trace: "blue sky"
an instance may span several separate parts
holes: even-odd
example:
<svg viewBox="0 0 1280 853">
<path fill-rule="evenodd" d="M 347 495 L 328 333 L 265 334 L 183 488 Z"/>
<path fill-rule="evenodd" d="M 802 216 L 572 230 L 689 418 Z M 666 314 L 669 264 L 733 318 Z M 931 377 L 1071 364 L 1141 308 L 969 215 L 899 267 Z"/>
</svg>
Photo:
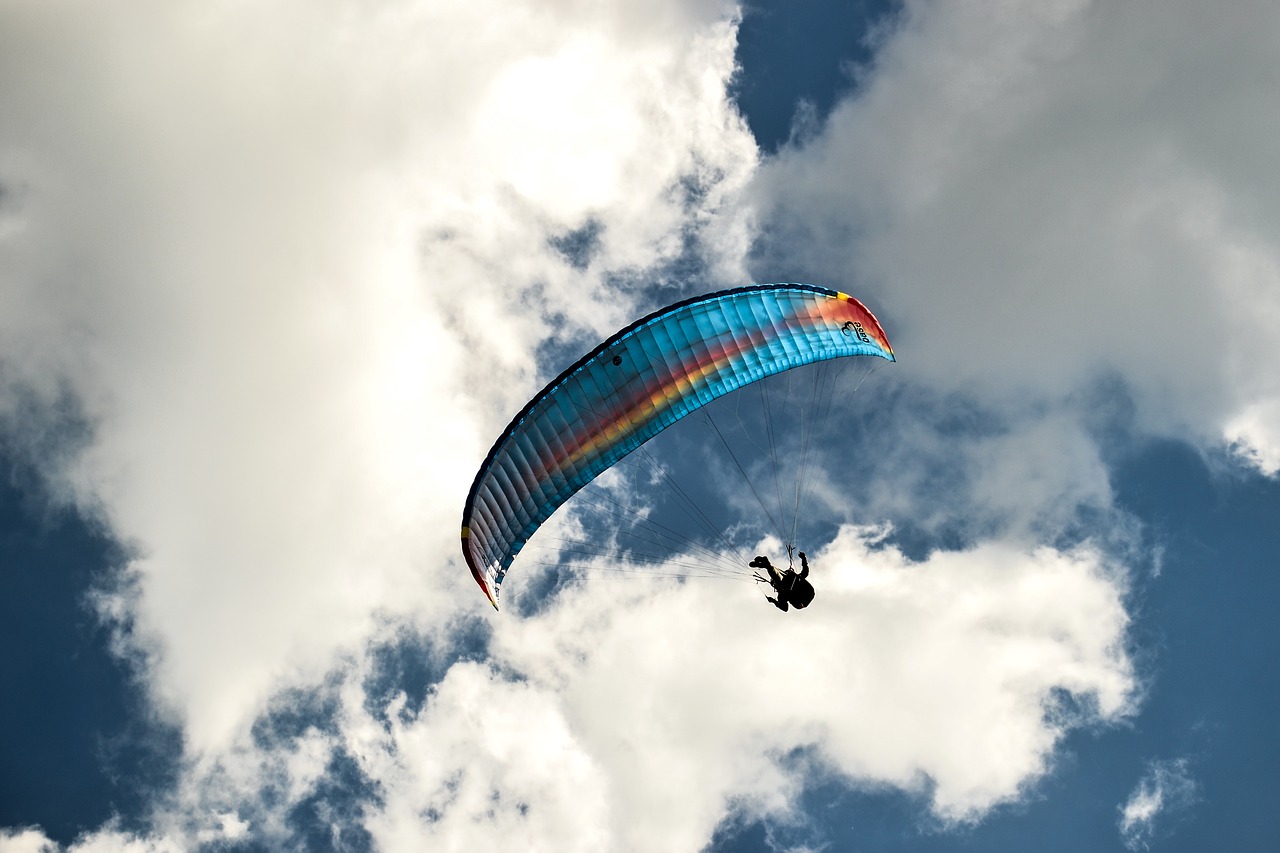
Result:
<svg viewBox="0 0 1280 853">
<path fill-rule="evenodd" d="M 1268 849 L 1277 837 L 1274 716 L 1280 447 L 1280 246 L 1270 145 L 1280 125 L 1273 95 L 1280 16 L 1266 3 L 1013 3 L 987 10 L 933 3 L 510 3 L 502 16 L 430 2 L 119 5 L 0 3 L 0 223 L 0 679 L 0 850 L 518 849 L 778 851 Z M 815 281 L 855 293 L 880 317 L 900 356 L 837 408 L 811 527 L 820 607 L 782 616 L 747 585 L 512 572 L 520 602 L 494 615 L 457 555 L 457 519 L 475 467 L 512 413 L 587 347 L 654 307 L 707 290 L 771 280 Z M 741 485 L 701 467 L 696 426 L 654 450 L 693 475 L 697 499 L 729 517 L 745 511 Z M 664 513 L 660 492 L 614 481 L 613 492 Z"/>
</svg>

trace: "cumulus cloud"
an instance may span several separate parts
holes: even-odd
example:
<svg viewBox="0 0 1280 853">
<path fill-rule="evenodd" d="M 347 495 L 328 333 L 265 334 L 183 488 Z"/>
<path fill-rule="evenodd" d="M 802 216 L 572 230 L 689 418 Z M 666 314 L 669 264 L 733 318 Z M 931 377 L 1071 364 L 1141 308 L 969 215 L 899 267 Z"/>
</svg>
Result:
<svg viewBox="0 0 1280 853">
<path fill-rule="evenodd" d="M 1153 761 L 1128 799 L 1120 807 L 1119 831 L 1125 846 L 1132 850 L 1148 849 L 1150 844 L 1171 820 L 1176 820 L 1178 814 L 1192 805 L 1196 798 L 1197 786 L 1189 771 L 1189 762 L 1185 758 L 1168 761 Z"/>
<path fill-rule="evenodd" d="M 832 112 L 821 134 L 764 165 L 757 186 L 767 238 L 758 264 L 803 263 L 818 274 L 850 279 L 881 309 L 913 379 L 989 401 L 1062 401 L 1102 378 L 1120 377 L 1141 429 L 1185 438 L 1207 448 L 1230 441 L 1264 471 L 1274 471 L 1276 376 L 1270 367 L 1280 354 L 1280 248 L 1274 238 L 1280 210 L 1264 143 L 1280 126 L 1280 116 L 1265 84 L 1276 65 L 1276 8 L 1263 2 L 1236 4 L 1230 14 L 1216 14 L 1195 3 L 1108 4 L 1068 0 L 975 6 L 908 2 L 853 96 Z"/>
<path fill-rule="evenodd" d="M 767 802 L 777 783 L 762 784 L 770 762 L 797 749 L 813 749 L 816 758 L 850 779 L 928 791 L 936 812 L 960 821 L 1019 794 L 1022 786 L 1046 771 L 1053 745 L 1069 722 L 1050 713 L 1055 689 L 1078 695 L 1103 720 L 1126 714 L 1133 681 L 1122 645 L 1127 620 L 1117 584 L 1093 553 L 1022 552 L 993 545 L 966 552 L 941 552 L 918 564 L 877 540 L 884 532 L 846 527 L 827 550 L 810 556 L 823 573 L 820 599 L 800 619 L 778 626 L 779 613 L 750 605 L 759 595 L 749 585 L 728 589 L 695 582 L 652 598 L 628 585 L 591 585 L 553 612 L 497 631 L 493 655 L 564 693 L 580 723 L 577 727 L 614 768 L 629 767 L 635 788 L 629 801 L 640 826 L 683 818 L 709 832 L 728 800 Z M 696 778 L 679 796 L 661 779 Z"/>
<path fill-rule="evenodd" d="M 32 828 L 24 829 L 0 829 L 0 850 L 4 853 L 46 853 L 54 847 L 40 830 Z"/>
<path fill-rule="evenodd" d="M 1133 711 L 1134 676 L 1123 648 L 1127 619 L 1115 570 L 1096 552 L 1023 551 L 994 544 L 914 562 L 884 542 L 884 529 L 844 528 L 830 547 L 811 556 L 822 577 L 819 597 L 800 621 L 767 608 L 752 585 L 661 579 L 621 584 L 588 576 L 533 618 L 498 620 L 486 659 L 453 663 L 423 693 L 370 691 L 370 660 L 355 661 L 325 690 L 330 710 L 293 729 L 263 730 L 188 782 L 169 832 L 177 838 L 192 815 L 201 815 L 205 832 L 236 830 L 248 822 L 258 838 L 288 838 L 290 814 L 342 776 L 349 813 L 326 817 L 333 833 L 364 832 L 380 849 L 501 849 L 515 839 L 530 849 L 599 850 L 698 849 L 726 819 L 795 824 L 799 797 L 814 776 L 878 790 L 889 786 L 914 793 L 944 822 L 972 822 L 996 804 L 1018 800 L 1053 766 L 1054 747 L 1071 727 L 1115 722 Z"/>
<path fill-rule="evenodd" d="M 1226 424 L 1225 435 L 1231 449 L 1253 466 L 1270 477 L 1280 473 L 1280 400 L 1267 399 L 1249 405 Z"/>
<path fill-rule="evenodd" d="M 732 66 L 733 28 L 720 4 L 640 6 L 567 3 L 509 6 L 499 17 L 471 4 L 393 3 L 354 6 L 335 3 L 232 4 L 23 5 L 5 10 L 0 174 L 5 210 L 0 346 L 7 412 L 20 392 L 51 410 L 69 393 L 93 432 L 89 446 L 50 473 L 69 498 L 95 511 L 136 551 L 129 609 L 159 697 L 184 719 L 194 748 L 223 744 L 283 681 L 315 678 L 386 616 L 438 620 L 456 583 L 452 522 L 484 442 L 541 376 L 534 349 L 564 325 L 595 330 L 628 315 L 629 294 L 606 286 L 606 277 L 651 266 L 679 253 L 691 233 L 732 266 L 741 226 L 711 213 L 754 161 L 754 146 L 723 94 Z M 590 257 L 567 259 L 553 240 L 590 225 L 598 235 Z"/>
<path fill-rule="evenodd" d="M 15 833 L 0 829 L 0 850 L 4 853 L 58 853 L 65 850 L 69 853 L 177 853 L 185 848 L 179 843 L 167 837 L 140 837 L 108 827 L 84 835 L 68 846 L 64 847 L 49 839 L 39 829 L 30 829 Z"/>
</svg>

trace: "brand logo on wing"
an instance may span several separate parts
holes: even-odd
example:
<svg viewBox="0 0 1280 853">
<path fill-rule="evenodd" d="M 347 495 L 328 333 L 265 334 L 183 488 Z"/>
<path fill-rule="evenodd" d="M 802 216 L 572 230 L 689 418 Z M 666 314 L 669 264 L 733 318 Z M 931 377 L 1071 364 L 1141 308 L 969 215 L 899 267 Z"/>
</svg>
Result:
<svg viewBox="0 0 1280 853">
<path fill-rule="evenodd" d="M 862 343 L 870 344 L 871 340 L 865 331 L 861 323 L 857 321 L 846 321 L 841 328 L 842 332 L 847 336 L 855 334 Z"/>
</svg>

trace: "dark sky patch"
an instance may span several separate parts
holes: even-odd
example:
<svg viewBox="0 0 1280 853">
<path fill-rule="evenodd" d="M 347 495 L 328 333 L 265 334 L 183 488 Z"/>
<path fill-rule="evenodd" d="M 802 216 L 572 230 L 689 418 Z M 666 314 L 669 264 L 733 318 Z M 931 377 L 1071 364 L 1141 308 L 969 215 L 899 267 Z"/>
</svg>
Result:
<svg viewBox="0 0 1280 853">
<path fill-rule="evenodd" d="M 899 9 L 900 3 L 883 0 L 764 2 L 746 2 L 739 32 L 736 60 L 741 69 L 730 91 L 763 152 L 774 153 L 791 138 L 797 110 L 812 110 L 811 122 L 820 125 L 840 98 L 857 87 L 856 69 L 872 61 L 875 28 L 886 26 Z"/>
<path fill-rule="evenodd" d="M 550 238 L 549 243 L 574 269 L 582 271 L 587 269 L 599 250 L 604 229 L 603 223 L 596 219 L 590 219 L 582 226 L 567 233 Z"/>
<path fill-rule="evenodd" d="M 297 688 L 282 691 L 273 698 L 270 709 L 255 720 L 251 728 L 251 736 L 258 747 L 267 749 L 304 736 L 311 729 L 331 733 L 338 732 L 337 718 L 340 710 L 340 701 L 336 693 L 337 681 L 335 675 L 326 687 L 313 689 Z"/>
<path fill-rule="evenodd" d="M 380 803 L 378 787 L 362 772 L 354 758 L 340 748 L 334 753 L 314 790 L 291 809 L 286 821 L 299 848 L 309 851 L 326 851 L 358 853 L 375 849 L 371 835 L 363 826 L 363 810 L 367 807 L 378 807 Z"/>
<path fill-rule="evenodd" d="M 487 658 L 492 632 L 491 623 L 484 618 L 455 618 L 444 633 L 450 640 L 444 644 L 422 635 L 403 633 L 394 641 L 377 646 L 370 653 L 372 672 L 363 684 L 366 712 L 383 719 L 388 706 L 398 694 L 403 693 L 407 699 L 401 712 L 404 722 L 417 716 L 428 701 L 434 686 L 442 680 L 450 667 L 459 662 L 482 662 Z M 482 593 L 474 588 L 467 591 L 483 599 Z"/>
<path fill-rule="evenodd" d="M 0 650 L 0 681 L 4 693 L 0 714 L 0 826 L 37 825 L 62 844 L 118 815 L 122 829 L 141 829 L 149 795 L 175 780 L 181 746 L 180 733 L 156 718 L 129 665 L 110 654 L 110 628 L 101 624 L 85 598 L 93 589 L 110 584 L 126 559 L 114 542 L 70 510 L 52 508 L 44 501 L 37 478 L 10 456 L 0 457 Z"/>
</svg>

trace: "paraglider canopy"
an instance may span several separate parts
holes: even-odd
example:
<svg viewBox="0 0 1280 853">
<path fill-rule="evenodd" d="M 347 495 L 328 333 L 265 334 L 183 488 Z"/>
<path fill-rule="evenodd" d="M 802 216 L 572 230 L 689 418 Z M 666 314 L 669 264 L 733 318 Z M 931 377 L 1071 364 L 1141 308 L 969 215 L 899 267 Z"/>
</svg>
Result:
<svg viewBox="0 0 1280 853">
<path fill-rule="evenodd" d="M 567 500 L 604 471 L 669 426 L 717 398 L 763 378 L 816 361 L 853 356 L 876 356 L 893 362 L 894 353 L 878 321 L 858 300 L 838 291 L 808 284 L 772 284 L 744 287 L 692 298 L 652 313 L 614 334 L 553 380 L 520 411 L 496 441 L 476 475 L 465 504 L 462 522 L 462 552 L 473 577 L 496 609 L 501 585 L 515 558 L 536 530 Z"/>
</svg>

